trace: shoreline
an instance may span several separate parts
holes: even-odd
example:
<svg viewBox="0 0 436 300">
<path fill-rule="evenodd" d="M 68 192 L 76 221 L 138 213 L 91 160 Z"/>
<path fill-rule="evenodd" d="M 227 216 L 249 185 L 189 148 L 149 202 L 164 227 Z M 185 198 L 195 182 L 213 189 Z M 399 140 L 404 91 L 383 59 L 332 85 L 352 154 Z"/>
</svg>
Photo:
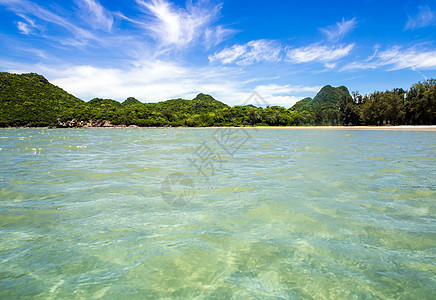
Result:
<svg viewBox="0 0 436 300">
<path fill-rule="evenodd" d="M 229 126 L 222 126 L 200 127 L 174 127 L 164 126 L 158 127 L 120 126 L 94 127 L 25 127 L 20 126 L 18 127 L 0 127 L 0 129 L 202 129 L 227 128 L 260 129 L 310 129 L 333 130 L 400 130 L 408 131 L 406 130 L 425 131 L 436 131 L 436 125 L 398 125 L 396 126 L 247 126 L 243 127 Z"/>
</svg>

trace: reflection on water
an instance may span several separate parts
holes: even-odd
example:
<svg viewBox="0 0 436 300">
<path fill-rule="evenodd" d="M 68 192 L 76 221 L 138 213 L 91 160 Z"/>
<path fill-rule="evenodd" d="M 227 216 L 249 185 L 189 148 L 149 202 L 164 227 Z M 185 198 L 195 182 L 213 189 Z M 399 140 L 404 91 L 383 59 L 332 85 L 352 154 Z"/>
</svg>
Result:
<svg viewBox="0 0 436 300">
<path fill-rule="evenodd" d="M 435 299 L 436 263 L 435 201 L 436 197 L 436 132 L 292 129 L 233 129 L 221 132 L 216 129 L 107 129 L 59 130 L 37 129 L 0 129 L 0 298 L 36 297 L 41 298 L 239 298 L 305 298 L 328 299 L 372 298 Z"/>
</svg>

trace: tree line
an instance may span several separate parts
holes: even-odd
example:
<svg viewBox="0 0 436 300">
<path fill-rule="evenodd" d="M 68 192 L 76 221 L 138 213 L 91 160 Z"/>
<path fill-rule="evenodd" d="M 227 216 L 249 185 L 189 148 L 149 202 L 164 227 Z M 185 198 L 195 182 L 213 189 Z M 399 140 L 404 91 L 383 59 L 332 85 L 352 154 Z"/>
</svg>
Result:
<svg viewBox="0 0 436 300">
<path fill-rule="evenodd" d="M 343 98 L 340 104 L 340 119 L 343 125 L 432 125 L 436 124 L 436 79 L 431 79 L 424 82 L 419 82 L 415 84 L 407 91 L 397 88 L 390 91 L 380 92 L 375 92 L 371 94 L 362 96 L 357 92 L 353 92 L 352 100 Z"/>
<path fill-rule="evenodd" d="M 134 125 L 143 127 L 160 126 L 204 127 L 217 126 L 277 126 L 342 125 L 346 126 L 367 125 L 436 125 L 436 80 L 432 79 L 412 85 L 409 90 L 398 89 L 362 95 L 358 92 L 349 93 L 348 89 L 343 86 L 335 88 L 330 86 L 324 86 L 314 98 L 305 98 L 289 109 L 279 106 L 257 107 L 252 105 L 236 106 L 231 107 L 205 94 L 200 94 L 192 100 L 175 99 L 154 103 L 143 103 L 132 97 L 128 98 L 122 103 L 114 100 L 96 98 L 88 102 L 83 101 L 48 82 L 43 76 L 33 73 L 19 75 L 0 72 L 0 127 L 23 126 L 77 127 L 86 124 L 90 126 L 100 126 L 104 121 L 114 125 Z"/>
</svg>

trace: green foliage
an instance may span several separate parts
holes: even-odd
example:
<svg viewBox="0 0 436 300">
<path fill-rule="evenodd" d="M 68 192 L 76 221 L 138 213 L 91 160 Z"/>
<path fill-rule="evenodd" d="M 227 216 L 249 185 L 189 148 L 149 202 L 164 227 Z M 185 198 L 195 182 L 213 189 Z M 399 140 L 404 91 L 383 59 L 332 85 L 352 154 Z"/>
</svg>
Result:
<svg viewBox="0 0 436 300">
<path fill-rule="evenodd" d="M 186 126 L 190 127 L 227 126 L 295 126 L 318 125 L 383 125 L 416 124 L 423 125 L 436 123 L 436 79 L 414 84 L 408 92 L 401 89 L 395 89 L 391 91 L 377 92 L 363 96 L 356 92 L 351 96 L 347 88 L 342 86 L 336 88 L 329 85 L 322 88 L 314 98 L 306 98 L 298 102 L 290 109 L 277 106 L 264 108 L 251 105 L 230 107 L 207 94 L 198 94 L 193 100 L 175 99 L 154 103 L 143 103 L 131 96 L 122 103 L 114 100 L 96 98 L 86 103 L 51 84 L 42 76 L 33 73 L 19 75 L 0 72 L 0 127 L 13 126 L 77 126 L 77 124 L 102 124 L 107 121 L 114 125 L 161 126 Z"/>
<path fill-rule="evenodd" d="M 405 101 L 405 108 L 406 122 L 409 124 L 414 124 L 425 125 L 436 124 L 436 79 L 431 79 L 424 82 L 420 82 L 413 85 L 410 90 L 407 94 Z"/>
<path fill-rule="evenodd" d="M 140 105 L 143 103 L 141 102 L 135 98 L 134 97 L 130 97 L 126 99 L 122 104 L 122 106 L 126 107 L 127 106 Z"/>
<path fill-rule="evenodd" d="M 294 110 L 302 113 L 307 112 L 312 116 L 306 119 L 308 125 L 341 125 L 340 119 L 341 119 L 340 109 L 341 101 L 352 101 L 352 98 L 349 93 L 348 89 L 344 86 L 342 86 L 335 88 L 329 85 L 325 85 L 313 99 L 310 98 L 306 98 L 296 103 L 292 108 Z"/>
<path fill-rule="evenodd" d="M 340 121 L 342 125 L 349 126 L 357 126 L 362 124 L 360 114 L 360 110 L 359 103 L 356 102 L 356 99 L 354 99 L 343 96 L 340 102 Z"/>
<path fill-rule="evenodd" d="M 361 116 L 365 125 L 395 125 L 404 124 L 405 111 L 404 100 L 404 91 L 400 89 L 395 89 L 397 90 L 382 92 L 376 92 L 363 98 L 363 102 L 361 110 Z"/>
<path fill-rule="evenodd" d="M 69 94 L 60 88 L 49 83 L 43 76 L 33 73 L 20 75 L 5 73 L 0 73 L 0 126 L 56 126 L 58 117 L 67 119 L 77 116 L 81 116 L 87 112 L 85 102 Z"/>
</svg>

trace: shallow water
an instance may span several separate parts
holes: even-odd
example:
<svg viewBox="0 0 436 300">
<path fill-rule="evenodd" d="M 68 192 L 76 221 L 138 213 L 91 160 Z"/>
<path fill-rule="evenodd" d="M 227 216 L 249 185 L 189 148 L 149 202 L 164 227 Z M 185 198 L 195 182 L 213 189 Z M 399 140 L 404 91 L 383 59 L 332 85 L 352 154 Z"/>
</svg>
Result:
<svg viewBox="0 0 436 300">
<path fill-rule="evenodd" d="M 0 298 L 111 298 L 115 299 L 174 298 L 368 299 L 436 299 L 436 131 L 405 131 L 290 129 L 220 129 L 0 129 Z"/>
</svg>

